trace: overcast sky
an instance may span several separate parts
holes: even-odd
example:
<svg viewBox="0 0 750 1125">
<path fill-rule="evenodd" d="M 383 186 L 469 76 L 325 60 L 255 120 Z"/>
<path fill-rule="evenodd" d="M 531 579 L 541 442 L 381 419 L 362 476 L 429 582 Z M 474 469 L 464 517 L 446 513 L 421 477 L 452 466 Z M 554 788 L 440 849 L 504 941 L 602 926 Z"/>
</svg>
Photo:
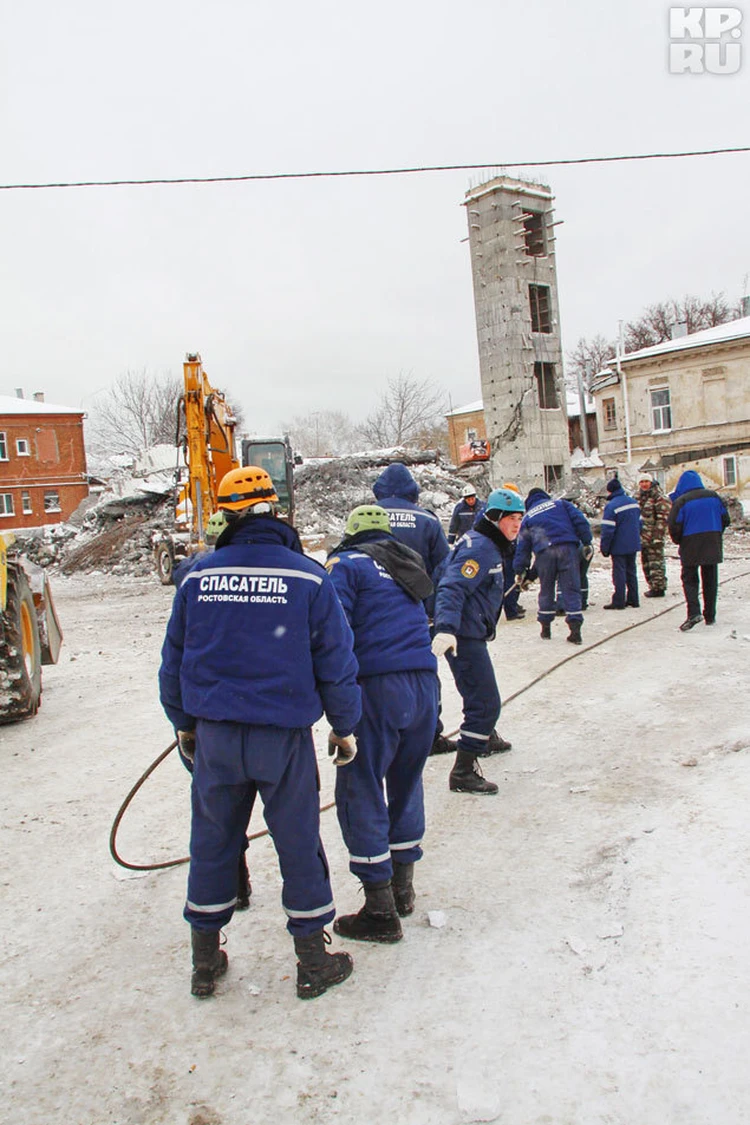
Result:
<svg viewBox="0 0 750 1125">
<path fill-rule="evenodd" d="M 608 7 L 595 0 L 398 1 L 288 0 L 282 5 L 246 0 L 133 0 L 117 5 L 96 0 L 2 0 L 0 47 L 0 179 L 1 183 L 191 176 L 505 162 L 744 145 L 749 141 L 750 10 L 742 30 L 743 67 L 735 76 L 669 74 L 669 5 L 643 0 Z M 357 420 L 373 408 L 388 379 L 402 372 L 435 381 L 457 406 L 481 395 L 463 194 L 491 173 L 451 173 L 230 184 L 0 191 L 0 393 L 45 391 L 47 401 L 92 410 L 98 395 L 125 371 L 180 372 L 185 351 L 199 350 L 213 384 L 243 403 L 249 429 L 272 430 L 295 415 L 340 408 Z M 618 324 L 658 298 L 723 291 L 734 300 L 747 291 L 750 257 L 747 187 L 750 156 L 744 155 L 534 170 L 555 192 L 563 347 L 567 352 L 581 335 L 616 335 Z"/>
</svg>

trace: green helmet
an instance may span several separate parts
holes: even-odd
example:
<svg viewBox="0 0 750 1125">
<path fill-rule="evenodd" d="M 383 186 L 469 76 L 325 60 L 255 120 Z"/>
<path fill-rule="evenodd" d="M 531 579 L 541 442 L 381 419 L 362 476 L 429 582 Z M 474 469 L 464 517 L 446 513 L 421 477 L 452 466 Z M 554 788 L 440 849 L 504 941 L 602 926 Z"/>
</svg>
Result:
<svg viewBox="0 0 750 1125">
<path fill-rule="evenodd" d="M 228 522 L 226 512 L 219 510 L 211 515 L 206 524 L 205 533 L 205 539 L 208 541 L 215 541 L 228 526 Z"/>
<path fill-rule="evenodd" d="M 390 532 L 390 526 L 388 514 L 384 508 L 376 505 L 360 505 L 349 514 L 345 529 L 345 536 L 350 537 L 360 532 L 376 530 Z"/>
</svg>

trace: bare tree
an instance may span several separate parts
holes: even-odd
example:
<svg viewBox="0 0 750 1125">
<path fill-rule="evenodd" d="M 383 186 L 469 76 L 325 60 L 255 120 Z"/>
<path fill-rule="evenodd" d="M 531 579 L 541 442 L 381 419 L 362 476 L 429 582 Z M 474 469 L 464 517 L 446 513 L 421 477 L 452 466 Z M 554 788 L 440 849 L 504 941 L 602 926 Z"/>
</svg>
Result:
<svg viewBox="0 0 750 1125">
<path fill-rule="evenodd" d="M 566 358 L 566 381 L 568 385 L 577 391 L 580 377 L 584 386 L 588 388 L 591 378 L 598 372 L 604 369 L 616 354 L 616 344 L 608 340 L 600 334 L 588 339 L 581 337 L 573 351 L 569 352 Z"/>
<path fill-rule="evenodd" d="M 290 423 L 283 425 L 282 431 L 289 434 L 293 448 L 302 455 L 308 457 L 329 455 L 336 456 L 355 451 L 358 443 L 358 438 L 354 425 L 349 417 L 342 411 L 322 410 L 303 415 L 295 416 Z"/>
<path fill-rule="evenodd" d="M 374 412 L 369 415 L 359 427 L 359 432 L 366 443 L 378 447 L 388 447 L 402 445 L 422 445 L 425 437 L 440 421 L 446 407 L 444 394 L 428 380 L 417 380 L 401 372 L 397 377 L 388 381 L 387 388 Z"/>
<path fill-rule="evenodd" d="M 723 293 L 713 294 L 707 299 L 687 295 L 680 300 L 672 299 L 650 305 L 638 318 L 624 325 L 624 343 L 626 353 L 655 345 L 670 339 L 672 326 L 679 323 L 685 323 L 689 334 L 724 323 L 741 315 L 739 305 L 731 305 Z"/>
<path fill-rule="evenodd" d="M 91 444 L 98 453 L 126 453 L 136 456 L 155 444 L 167 443 L 174 444 L 176 435 L 177 402 L 183 390 L 182 381 L 168 372 L 156 377 L 145 369 L 139 372 L 129 371 L 117 377 L 112 387 L 99 395 L 90 414 L 89 431 Z"/>
<path fill-rule="evenodd" d="M 156 444 L 175 444 L 177 439 L 177 405 L 184 391 L 183 379 L 168 372 L 156 376 L 144 369 L 139 372 L 129 371 L 117 377 L 112 386 L 98 396 L 90 413 L 87 436 L 90 450 L 99 458 L 115 453 L 125 453 L 135 457 Z M 232 403 L 229 396 L 225 396 L 239 428 L 243 421 L 241 408 Z"/>
</svg>

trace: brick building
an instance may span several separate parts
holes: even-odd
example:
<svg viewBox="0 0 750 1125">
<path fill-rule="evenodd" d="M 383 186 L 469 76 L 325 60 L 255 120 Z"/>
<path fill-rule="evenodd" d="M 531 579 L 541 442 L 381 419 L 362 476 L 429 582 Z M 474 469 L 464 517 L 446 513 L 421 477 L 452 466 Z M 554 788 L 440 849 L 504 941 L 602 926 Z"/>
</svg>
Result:
<svg viewBox="0 0 750 1125">
<path fill-rule="evenodd" d="M 448 427 L 449 454 L 453 465 L 461 464 L 460 447 L 478 439 L 486 439 L 487 435 L 486 431 L 483 404 L 482 399 L 473 403 L 451 410 L 446 416 Z"/>
<path fill-rule="evenodd" d="M 76 409 L 44 403 L 42 395 L 31 398 L 0 396 L 0 531 L 40 527 L 65 521 L 88 494 L 83 428 L 84 413 Z"/>
</svg>

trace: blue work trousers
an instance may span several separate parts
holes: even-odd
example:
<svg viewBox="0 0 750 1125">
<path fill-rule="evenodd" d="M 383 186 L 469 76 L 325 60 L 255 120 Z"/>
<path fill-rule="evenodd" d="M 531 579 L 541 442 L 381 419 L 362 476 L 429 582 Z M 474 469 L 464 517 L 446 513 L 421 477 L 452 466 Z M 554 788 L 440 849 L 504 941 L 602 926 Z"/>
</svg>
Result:
<svg viewBox="0 0 750 1125">
<path fill-rule="evenodd" d="M 540 583 L 537 620 L 542 623 L 549 623 L 555 618 L 556 587 L 558 587 L 567 622 L 583 620 L 581 590 L 580 563 L 580 551 L 578 543 L 562 543 L 551 546 L 537 555 L 535 563 Z"/>
<path fill-rule="evenodd" d="M 438 710 L 438 682 L 435 672 L 422 671 L 396 672 L 361 678 L 362 716 L 355 730 L 358 752 L 351 764 L 338 768 L 336 779 L 336 807 L 343 838 L 350 855 L 350 869 L 363 883 L 383 881 L 392 877 L 392 862 L 412 863 L 422 857 L 421 845 L 425 826 L 422 773 L 434 739 Z"/>
<path fill-rule="evenodd" d="M 310 729 L 292 729 L 198 720 L 192 788 L 192 819 L 188 887 L 184 918 L 199 930 L 214 931 L 229 923 L 237 901 L 237 865 L 255 792 L 259 793 L 264 807 L 264 817 L 277 852 L 283 882 L 282 905 L 288 917 L 287 928 L 292 935 L 303 936 L 314 932 L 331 922 L 335 915 L 326 856 L 319 834 L 319 784 L 314 745 Z"/>
<path fill-rule="evenodd" d="M 630 606 L 639 607 L 639 596 L 636 557 L 636 552 L 632 553 L 612 555 L 612 578 L 614 589 L 612 600 L 613 605 L 619 607 Z"/>
<path fill-rule="evenodd" d="M 488 740 L 500 715 L 501 702 L 494 671 L 485 640 L 458 636 L 456 654 L 447 653 L 447 659 L 463 703 L 463 721 L 459 731 L 458 748 L 475 754 L 486 749 Z"/>
</svg>

